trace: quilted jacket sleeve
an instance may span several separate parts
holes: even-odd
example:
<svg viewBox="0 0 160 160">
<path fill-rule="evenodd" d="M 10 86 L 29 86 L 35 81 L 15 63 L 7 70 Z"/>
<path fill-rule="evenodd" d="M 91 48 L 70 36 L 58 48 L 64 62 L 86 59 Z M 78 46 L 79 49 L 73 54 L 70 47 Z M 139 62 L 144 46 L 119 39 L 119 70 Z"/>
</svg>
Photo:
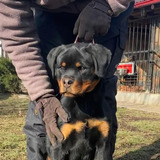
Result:
<svg viewBox="0 0 160 160">
<path fill-rule="evenodd" d="M 9 57 L 14 65 L 18 74 L 24 85 L 28 91 L 31 100 L 35 100 L 41 96 L 48 93 L 52 93 L 53 91 L 50 84 L 46 69 L 45 68 L 42 57 L 40 55 L 40 50 L 38 46 L 38 37 L 35 30 L 35 27 L 33 19 L 33 14 L 31 8 L 30 10 L 30 5 L 29 0 L 0 0 L 0 38 L 2 41 L 3 46 L 4 50 L 8 53 Z"/>
<path fill-rule="evenodd" d="M 124 11 L 129 7 L 130 3 L 130 2 L 134 2 L 136 0 L 106 0 L 109 4 L 113 11 L 115 16 L 119 15 L 120 13 Z"/>
</svg>

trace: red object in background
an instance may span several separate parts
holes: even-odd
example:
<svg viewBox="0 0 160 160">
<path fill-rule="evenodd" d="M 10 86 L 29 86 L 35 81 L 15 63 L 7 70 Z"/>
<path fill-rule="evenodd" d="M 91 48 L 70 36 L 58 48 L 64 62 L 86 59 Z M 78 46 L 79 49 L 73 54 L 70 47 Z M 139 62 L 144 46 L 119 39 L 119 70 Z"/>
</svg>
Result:
<svg viewBox="0 0 160 160">
<path fill-rule="evenodd" d="M 160 3 L 160 0 L 135 0 L 135 8 L 138 8 L 150 5 L 158 3 Z"/>
<path fill-rule="evenodd" d="M 134 75 L 134 64 L 136 63 L 132 62 L 127 62 L 129 63 L 119 63 L 118 68 L 117 66 L 117 70 L 126 70 L 126 74 L 129 75 Z"/>
</svg>

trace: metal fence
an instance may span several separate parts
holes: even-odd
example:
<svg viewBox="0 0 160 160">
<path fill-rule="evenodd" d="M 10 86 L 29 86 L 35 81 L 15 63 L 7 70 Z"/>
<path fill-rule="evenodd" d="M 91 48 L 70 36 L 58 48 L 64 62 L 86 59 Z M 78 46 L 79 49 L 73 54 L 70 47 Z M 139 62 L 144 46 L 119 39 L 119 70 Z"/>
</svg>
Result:
<svg viewBox="0 0 160 160">
<path fill-rule="evenodd" d="M 118 89 L 121 91 L 142 92 L 156 93 L 160 93 L 160 16 L 139 19 L 137 20 L 133 20 L 129 22 L 129 30 L 128 39 L 122 62 L 134 62 L 134 74 L 132 75 L 124 74 L 120 76 L 119 77 Z"/>
</svg>

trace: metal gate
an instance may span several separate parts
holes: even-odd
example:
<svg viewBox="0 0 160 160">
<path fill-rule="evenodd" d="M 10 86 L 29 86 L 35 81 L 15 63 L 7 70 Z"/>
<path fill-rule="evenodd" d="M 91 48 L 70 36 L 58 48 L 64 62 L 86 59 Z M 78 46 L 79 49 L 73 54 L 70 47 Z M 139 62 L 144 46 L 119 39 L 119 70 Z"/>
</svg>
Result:
<svg viewBox="0 0 160 160">
<path fill-rule="evenodd" d="M 145 92 L 154 93 L 160 93 L 160 16 L 153 17 L 147 18 L 143 18 L 136 20 L 131 20 L 129 23 L 129 30 L 128 39 L 125 52 L 121 62 L 124 63 L 134 62 L 134 73 L 131 75 L 127 74 L 127 72 L 120 72 L 123 74 L 119 74 L 119 78 L 118 89 L 121 91 Z"/>
</svg>

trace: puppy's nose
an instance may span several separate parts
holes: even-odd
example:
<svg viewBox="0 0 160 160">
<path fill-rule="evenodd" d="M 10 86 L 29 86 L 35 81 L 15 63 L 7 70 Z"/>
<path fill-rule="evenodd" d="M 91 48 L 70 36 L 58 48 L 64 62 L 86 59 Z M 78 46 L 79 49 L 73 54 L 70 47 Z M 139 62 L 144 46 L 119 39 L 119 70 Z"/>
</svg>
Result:
<svg viewBox="0 0 160 160">
<path fill-rule="evenodd" d="M 69 78 L 63 78 L 63 85 L 65 88 L 69 88 L 71 85 L 72 83 L 73 85 L 73 79 Z"/>
</svg>

